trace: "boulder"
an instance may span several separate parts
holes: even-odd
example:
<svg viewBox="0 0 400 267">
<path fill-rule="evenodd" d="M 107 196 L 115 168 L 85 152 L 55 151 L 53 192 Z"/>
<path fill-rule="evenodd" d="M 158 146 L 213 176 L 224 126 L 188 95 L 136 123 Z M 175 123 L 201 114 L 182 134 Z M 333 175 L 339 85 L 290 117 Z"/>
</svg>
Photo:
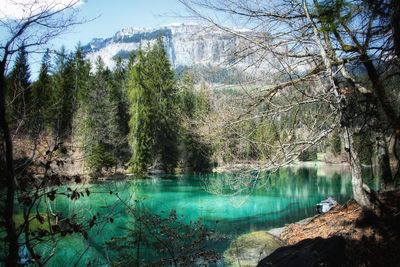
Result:
<svg viewBox="0 0 400 267">
<path fill-rule="evenodd" d="M 245 234 L 240 236 L 231 243 L 229 248 L 224 252 L 224 261 L 230 266 L 239 266 L 244 267 L 257 266 L 257 263 L 263 258 L 269 255 L 278 248 L 284 245 L 283 242 L 273 235 L 264 231 L 251 232 L 253 233 Z"/>
</svg>

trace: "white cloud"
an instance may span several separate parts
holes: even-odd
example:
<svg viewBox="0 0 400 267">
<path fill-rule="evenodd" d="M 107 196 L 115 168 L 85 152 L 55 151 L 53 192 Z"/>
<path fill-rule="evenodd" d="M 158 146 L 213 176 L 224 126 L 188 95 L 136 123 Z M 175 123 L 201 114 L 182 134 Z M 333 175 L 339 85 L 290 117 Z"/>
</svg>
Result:
<svg viewBox="0 0 400 267">
<path fill-rule="evenodd" d="M 78 6 L 84 2 L 81 0 L 0 0 L 0 19 L 18 19 L 25 18 L 29 16 L 37 14 L 50 7 L 51 7 L 51 10 L 59 10 L 63 8 L 72 3 L 77 2 L 75 6 Z"/>
</svg>

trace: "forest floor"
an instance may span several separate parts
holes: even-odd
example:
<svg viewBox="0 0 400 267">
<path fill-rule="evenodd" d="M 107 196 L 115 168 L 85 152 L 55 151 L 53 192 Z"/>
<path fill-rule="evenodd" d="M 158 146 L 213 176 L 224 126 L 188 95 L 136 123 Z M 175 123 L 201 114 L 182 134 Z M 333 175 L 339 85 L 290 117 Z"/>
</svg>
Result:
<svg viewBox="0 0 400 267">
<path fill-rule="evenodd" d="M 374 200 L 375 206 L 373 210 L 364 210 L 353 200 L 343 205 L 339 205 L 328 212 L 301 222 L 288 225 L 281 230 L 279 236 L 288 246 L 280 248 L 259 263 L 259 266 L 400 266 L 400 189 L 377 194 Z"/>
</svg>

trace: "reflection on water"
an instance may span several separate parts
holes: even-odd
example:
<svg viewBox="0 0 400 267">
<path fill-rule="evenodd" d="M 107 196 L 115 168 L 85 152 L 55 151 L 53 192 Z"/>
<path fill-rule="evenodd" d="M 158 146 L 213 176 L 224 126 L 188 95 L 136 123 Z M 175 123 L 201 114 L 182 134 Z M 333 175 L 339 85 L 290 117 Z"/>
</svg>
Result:
<svg viewBox="0 0 400 267">
<path fill-rule="evenodd" d="M 154 178 L 136 181 L 113 181 L 79 186 L 90 188 L 90 197 L 83 197 L 76 201 L 71 201 L 64 197 L 60 196 L 52 203 L 52 210 L 61 211 L 66 215 L 77 214 L 79 218 L 90 218 L 94 215 L 105 218 L 112 217 L 114 222 L 105 224 L 99 223 L 90 230 L 88 241 L 76 234 L 60 240 L 56 255 L 49 265 L 56 266 L 62 266 L 77 260 L 83 251 L 88 250 L 80 259 L 79 265 L 85 266 L 89 260 L 96 260 L 98 264 L 108 264 L 117 254 L 105 245 L 111 238 L 124 236 L 131 220 L 125 207 L 118 198 L 122 199 L 130 205 L 135 205 L 135 200 L 140 199 L 148 209 L 157 214 L 162 214 L 172 209 L 177 210 L 178 214 L 183 214 L 186 221 L 193 221 L 201 217 L 204 224 L 226 238 L 220 242 L 213 244 L 214 248 L 221 252 L 229 245 L 230 240 L 241 234 L 252 231 L 275 228 L 315 215 L 315 204 L 328 196 L 332 196 L 340 203 L 346 202 L 352 195 L 351 183 L 349 170 L 340 166 L 326 166 L 317 168 L 286 168 L 273 175 L 261 174 L 252 190 L 243 190 L 241 194 L 227 194 L 235 190 L 221 188 L 227 185 L 220 181 L 229 180 L 228 174 L 210 174 L 205 176 L 187 175 L 165 178 Z M 204 190 L 205 180 L 210 188 L 220 188 L 220 195 L 214 195 Z M 369 183 L 376 187 L 377 182 L 371 178 Z M 44 250 L 51 248 L 43 246 Z M 118 192 L 118 197 L 113 193 Z M 246 194 L 251 191 L 251 195 Z"/>
</svg>

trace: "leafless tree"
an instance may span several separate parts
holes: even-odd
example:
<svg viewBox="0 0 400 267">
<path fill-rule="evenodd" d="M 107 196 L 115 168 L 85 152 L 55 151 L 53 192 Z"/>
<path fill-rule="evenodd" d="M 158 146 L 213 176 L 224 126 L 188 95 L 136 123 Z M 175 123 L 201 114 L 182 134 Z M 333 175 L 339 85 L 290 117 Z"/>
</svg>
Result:
<svg viewBox="0 0 400 267">
<path fill-rule="evenodd" d="M 3 215 L 7 234 L 8 248 L 7 266 L 16 266 L 18 258 L 18 234 L 13 219 L 15 194 L 17 189 L 13 153 L 13 145 L 9 127 L 7 120 L 5 96 L 7 89 L 6 77 L 8 70 L 9 64 L 14 54 L 23 47 L 28 51 L 33 51 L 37 52 L 52 39 L 69 30 L 73 26 L 83 22 L 78 20 L 76 15 L 78 10 L 76 8 L 79 4 L 81 0 L 71 0 L 61 4 L 56 1 L 9 1 L 8 3 L 14 6 L 21 14 L 15 17 L 9 17 L 5 14 L 1 14 L 0 23 L 1 31 L 6 34 L 2 39 L 0 45 L 0 55 L 1 59 L 0 64 L 0 123 L 4 145 L 6 166 L 5 181 L 7 193 Z"/>
<path fill-rule="evenodd" d="M 243 60 L 250 54 L 256 54 L 259 60 L 257 67 L 263 64 L 267 66 L 273 81 L 252 83 L 251 86 L 243 85 L 244 93 L 235 100 L 230 99 L 229 112 L 223 112 L 213 129 L 207 130 L 221 136 L 222 128 L 240 140 L 258 145 L 262 144 L 270 148 L 267 159 L 261 169 L 273 169 L 284 166 L 296 159 L 300 153 L 321 142 L 337 128 L 341 129 L 344 135 L 352 169 L 352 180 L 354 197 L 361 206 L 368 207 L 372 206 L 368 196 L 371 191 L 363 182 L 361 172 L 361 163 L 355 146 L 354 136 L 368 128 L 383 136 L 382 165 L 388 174 L 388 158 L 386 140 L 391 136 L 398 141 L 399 115 L 396 108 L 399 98 L 398 94 L 390 94 L 384 84 L 386 79 L 394 76 L 398 77 L 398 65 L 394 64 L 398 59 L 395 52 L 397 45 L 395 33 L 399 23 L 393 21 L 398 9 L 398 1 L 324 1 L 290 0 L 286 1 L 198 0 L 181 0 L 191 15 L 213 26 L 231 33 L 245 40 L 248 45 L 234 55 Z M 274 129 L 276 138 L 271 142 L 267 140 L 256 140 L 250 135 L 242 136 L 239 127 L 243 121 L 252 121 L 259 125 L 268 121 L 267 129 L 273 129 L 274 122 L 282 120 L 284 115 L 291 123 L 286 129 Z M 364 68 L 368 78 L 367 82 L 359 81 L 352 72 Z M 252 31 L 235 30 L 235 28 L 247 28 Z M 399 150 L 395 140 L 393 150 Z M 214 124 L 204 123 L 209 129 Z M 306 110 L 314 112 L 307 117 Z"/>
</svg>

